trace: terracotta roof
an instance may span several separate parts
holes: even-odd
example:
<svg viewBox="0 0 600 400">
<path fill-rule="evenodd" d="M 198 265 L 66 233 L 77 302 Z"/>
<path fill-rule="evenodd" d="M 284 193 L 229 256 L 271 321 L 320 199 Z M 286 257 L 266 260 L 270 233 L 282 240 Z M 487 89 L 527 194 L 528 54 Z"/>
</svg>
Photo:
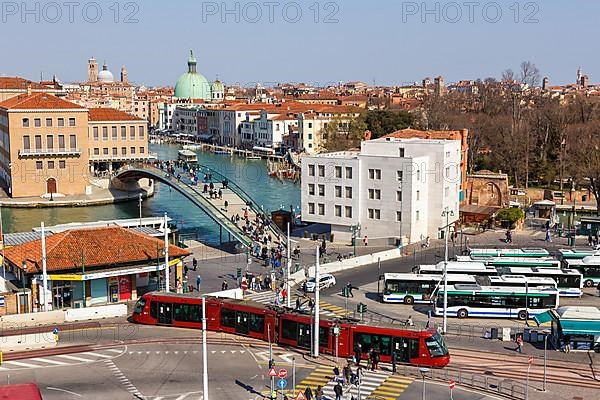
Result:
<svg viewBox="0 0 600 400">
<path fill-rule="evenodd" d="M 162 240 L 128 229 L 118 226 L 111 226 L 107 227 L 71 230 L 55 234 L 46 238 L 47 264 L 47 271 L 66 271 L 81 267 L 82 250 L 86 267 L 112 267 L 137 263 L 155 261 L 157 256 L 157 247 L 162 248 L 164 243 Z M 38 273 L 42 271 L 41 239 L 5 249 L 5 256 L 7 260 L 18 268 L 22 268 L 22 262 L 26 260 L 28 273 Z M 192 253 L 173 245 L 169 245 L 169 257 L 183 257 Z"/>
<path fill-rule="evenodd" d="M 110 108 L 89 108 L 89 120 L 92 121 L 146 121 L 143 119 L 138 117 L 116 109 Z"/>
<path fill-rule="evenodd" d="M 461 131 L 435 131 L 431 130 L 425 131 L 407 128 L 408 129 L 399 130 L 385 136 L 383 137 L 400 138 L 410 138 L 433 139 L 460 140 L 462 139 L 461 135 Z"/>
<path fill-rule="evenodd" d="M 30 95 L 24 94 L 6 100 L 0 103 L 0 108 L 8 109 L 21 110 L 37 109 L 42 110 L 65 109 L 84 109 L 84 107 L 72 102 L 67 101 L 47 93 L 34 93 Z"/>
<path fill-rule="evenodd" d="M 28 86 L 35 90 L 44 89 L 48 89 L 47 87 L 35 82 L 19 77 L 0 77 L 0 90 L 8 90 L 12 89 L 17 90 L 27 90 Z"/>
</svg>

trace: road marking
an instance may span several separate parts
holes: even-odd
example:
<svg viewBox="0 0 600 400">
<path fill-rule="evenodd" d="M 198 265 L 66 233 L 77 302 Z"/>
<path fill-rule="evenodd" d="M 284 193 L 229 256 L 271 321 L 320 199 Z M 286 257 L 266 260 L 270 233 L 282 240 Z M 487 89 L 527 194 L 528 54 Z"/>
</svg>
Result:
<svg viewBox="0 0 600 400">
<path fill-rule="evenodd" d="M 13 361 L 6 361 L 2 364 L 6 365 L 6 364 L 18 366 L 26 368 L 36 368 L 40 367 L 40 365 L 24 363 L 25 362 Z"/>
<path fill-rule="evenodd" d="M 100 354 L 102 353 L 89 352 L 85 352 L 81 354 L 83 354 L 90 355 L 102 358 L 112 358 L 114 357 L 110 355 Z M 131 355 L 131 352 L 130 353 Z"/>
<path fill-rule="evenodd" d="M 122 351 L 123 350 L 115 349 L 106 349 L 106 351 L 118 353 L 121 353 Z"/>
<path fill-rule="evenodd" d="M 47 390 L 53 390 L 62 392 L 70 394 L 75 396 L 82 397 L 83 397 L 82 395 L 71 391 L 59 388 L 51 387 L 46 387 Z"/>
<path fill-rule="evenodd" d="M 41 358 L 32 358 L 29 360 L 41 362 L 45 362 L 50 364 L 59 365 L 69 365 L 69 363 L 67 363 L 51 359 Z"/>
<path fill-rule="evenodd" d="M 74 356 L 70 355 L 57 355 L 57 357 L 66 358 L 64 359 L 69 359 L 82 362 L 89 362 L 94 361 L 89 359 Z"/>
</svg>

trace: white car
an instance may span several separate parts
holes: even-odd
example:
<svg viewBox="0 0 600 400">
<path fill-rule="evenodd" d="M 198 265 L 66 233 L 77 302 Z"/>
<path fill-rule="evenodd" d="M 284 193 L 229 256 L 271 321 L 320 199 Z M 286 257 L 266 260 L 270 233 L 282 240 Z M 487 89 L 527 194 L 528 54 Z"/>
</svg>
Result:
<svg viewBox="0 0 600 400">
<path fill-rule="evenodd" d="M 336 284 L 336 280 L 334 276 L 330 274 L 324 274 L 320 277 L 319 288 L 322 289 L 331 287 Z M 315 292 L 315 277 L 311 277 L 305 282 L 304 287 L 306 292 Z"/>
</svg>

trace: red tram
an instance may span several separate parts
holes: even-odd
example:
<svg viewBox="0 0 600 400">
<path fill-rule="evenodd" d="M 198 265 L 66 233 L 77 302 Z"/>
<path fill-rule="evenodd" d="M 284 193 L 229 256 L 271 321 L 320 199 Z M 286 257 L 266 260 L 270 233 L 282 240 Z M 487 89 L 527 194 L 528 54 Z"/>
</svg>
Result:
<svg viewBox="0 0 600 400">
<path fill-rule="evenodd" d="M 437 367 L 445 367 L 449 362 L 450 356 L 442 337 L 433 329 L 420 331 L 400 328 L 390 325 L 366 325 L 356 321 L 331 319 L 320 317 L 319 342 L 320 352 L 327 354 L 336 354 L 336 341 L 333 331 L 334 326 L 339 326 L 340 334 L 337 340 L 337 352 L 340 357 L 353 357 L 356 344 L 361 343 L 363 359 L 371 348 L 378 348 L 382 362 L 390 362 L 392 351 L 396 351 L 399 363 Z M 310 349 L 313 343 L 312 332 L 314 321 L 312 315 L 248 301 L 212 298 L 208 297 L 206 303 L 207 330 L 220 331 L 250 337 L 303 349 Z M 194 328 L 202 328 L 202 298 L 183 294 L 163 293 L 154 292 L 145 294 L 136 303 L 132 317 L 133 322 L 144 324 Z"/>
</svg>

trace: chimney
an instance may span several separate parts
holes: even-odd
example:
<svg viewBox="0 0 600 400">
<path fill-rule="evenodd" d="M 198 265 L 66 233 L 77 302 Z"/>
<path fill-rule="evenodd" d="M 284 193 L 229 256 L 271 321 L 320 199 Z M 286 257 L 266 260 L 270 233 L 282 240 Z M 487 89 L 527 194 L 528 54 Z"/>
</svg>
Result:
<svg viewBox="0 0 600 400">
<path fill-rule="evenodd" d="M 28 85 L 27 88 L 27 95 L 30 96 L 32 95 L 32 90 L 31 85 Z"/>
</svg>

